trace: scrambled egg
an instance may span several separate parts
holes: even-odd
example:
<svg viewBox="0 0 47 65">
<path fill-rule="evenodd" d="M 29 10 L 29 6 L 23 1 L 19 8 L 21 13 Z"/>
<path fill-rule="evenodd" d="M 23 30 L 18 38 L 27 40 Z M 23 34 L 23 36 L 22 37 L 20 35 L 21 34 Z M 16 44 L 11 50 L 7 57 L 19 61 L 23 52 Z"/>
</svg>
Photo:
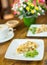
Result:
<svg viewBox="0 0 47 65">
<path fill-rule="evenodd" d="M 44 23 L 41 27 L 37 28 L 35 33 L 47 32 L 47 27 Z"/>
<path fill-rule="evenodd" d="M 36 49 L 38 47 L 37 43 L 29 41 L 25 42 L 25 43 L 20 45 L 17 49 L 18 54 L 19 53 L 23 53 L 28 51 L 32 51 Z"/>
</svg>

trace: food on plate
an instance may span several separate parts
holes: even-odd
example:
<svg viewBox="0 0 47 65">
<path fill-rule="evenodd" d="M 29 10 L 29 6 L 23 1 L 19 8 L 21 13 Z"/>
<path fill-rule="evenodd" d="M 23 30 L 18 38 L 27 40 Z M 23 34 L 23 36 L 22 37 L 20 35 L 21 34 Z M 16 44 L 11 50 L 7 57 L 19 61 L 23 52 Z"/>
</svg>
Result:
<svg viewBox="0 0 47 65">
<path fill-rule="evenodd" d="M 29 29 L 31 30 L 29 31 L 32 31 L 33 34 L 35 34 L 37 27 L 33 27 Z"/>
<path fill-rule="evenodd" d="M 35 42 L 28 41 L 24 43 L 19 46 L 18 45 L 17 52 L 17 53 L 22 54 L 26 57 L 30 57 L 34 58 L 35 56 L 39 54 L 37 50 L 36 49 L 38 48 L 38 44 Z"/>
<path fill-rule="evenodd" d="M 19 46 L 18 45 L 17 52 L 21 54 L 22 53 L 29 51 L 31 51 L 35 50 L 38 46 L 39 45 L 35 42 L 28 41 L 24 43 Z"/>
<path fill-rule="evenodd" d="M 47 32 L 47 26 L 44 24 L 39 27 L 34 27 L 30 28 L 30 31 L 34 34 L 35 34 L 43 32 Z"/>
<path fill-rule="evenodd" d="M 32 57 L 32 58 L 39 54 L 37 50 L 32 50 L 34 51 L 28 51 L 25 53 L 24 54 L 25 57 Z"/>
<path fill-rule="evenodd" d="M 41 27 L 36 29 L 36 33 L 47 32 L 47 26 L 43 24 Z"/>
</svg>

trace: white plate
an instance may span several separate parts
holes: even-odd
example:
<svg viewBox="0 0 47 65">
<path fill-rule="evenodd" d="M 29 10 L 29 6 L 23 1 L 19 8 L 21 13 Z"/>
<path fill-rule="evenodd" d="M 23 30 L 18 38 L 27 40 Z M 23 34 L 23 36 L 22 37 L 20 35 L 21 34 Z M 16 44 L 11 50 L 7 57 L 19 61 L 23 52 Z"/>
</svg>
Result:
<svg viewBox="0 0 47 65">
<path fill-rule="evenodd" d="M 29 30 L 28 29 L 27 36 L 30 37 L 47 37 L 47 32 L 44 32 L 36 34 L 31 34 L 33 33 Z M 34 24 L 36 25 L 31 25 L 29 28 L 29 29 L 33 27 L 40 27 L 42 25 Z M 47 25 L 46 24 L 46 26 L 47 26 Z"/>
<path fill-rule="evenodd" d="M 8 48 L 8 49 L 5 55 L 5 58 L 10 59 L 19 60 L 32 61 L 39 61 L 43 59 L 44 53 L 44 41 L 39 39 L 14 39 Z M 25 42 L 27 41 L 32 41 L 36 42 L 39 46 L 37 49 L 39 53 L 38 56 L 37 56 L 33 58 L 27 58 L 21 54 L 17 54 L 16 50 L 19 45 L 24 43 Z"/>
<path fill-rule="evenodd" d="M 10 31 L 12 32 L 9 32 L 6 38 L 2 39 L 0 39 L 0 44 L 8 41 L 14 37 L 14 32 Z"/>
</svg>

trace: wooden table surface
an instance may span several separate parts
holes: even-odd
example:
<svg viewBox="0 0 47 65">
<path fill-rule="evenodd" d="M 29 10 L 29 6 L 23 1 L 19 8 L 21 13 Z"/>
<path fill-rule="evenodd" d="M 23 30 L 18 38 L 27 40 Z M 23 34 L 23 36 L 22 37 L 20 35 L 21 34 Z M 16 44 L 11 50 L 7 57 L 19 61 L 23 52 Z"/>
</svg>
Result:
<svg viewBox="0 0 47 65">
<path fill-rule="evenodd" d="M 35 62 L 29 61 L 31 62 L 27 61 L 29 62 L 25 61 L 19 61 L 6 59 L 5 60 L 4 56 L 6 52 L 8 47 L 13 39 L 20 39 L 24 38 L 22 39 L 27 38 L 26 36 L 28 29 L 28 28 L 23 25 L 23 23 L 15 29 L 17 29 L 18 30 L 14 31 L 15 36 L 14 34 L 14 38 L 7 42 L 0 44 L 0 65 L 47 65 L 47 38 L 33 38 L 34 39 L 43 39 L 44 41 L 45 50 L 44 53 L 44 57 L 42 61 L 33 61 Z M 43 16 L 37 19 L 36 23 L 46 23 L 47 25 L 47 15 L 46 15 L 44 16 Z M 4 23 L 5 21 L 4 20 L 0 20 L 0 23 Z M 31 39 L 32 39 L 32 38 L 31 38 Z"/>
</svg>

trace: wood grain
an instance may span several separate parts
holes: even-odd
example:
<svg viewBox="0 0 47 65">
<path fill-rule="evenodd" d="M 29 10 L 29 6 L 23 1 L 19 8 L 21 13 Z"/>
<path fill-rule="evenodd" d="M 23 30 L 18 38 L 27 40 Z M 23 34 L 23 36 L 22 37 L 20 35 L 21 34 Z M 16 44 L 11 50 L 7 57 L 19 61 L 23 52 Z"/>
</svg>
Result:
<svg viewBox="0 0 47 65">
<path fill-rule="evenodd" d="M 18 30 L 14 31 L 15 35 L 13 39 L 9 41 L 2 44 L 0 44 L 0 65 L 47 65 L 47 38 L 34 38 L 37 39 L 43 39 L 44 41 L 45 50 L 44 53 L 44 57 L 42 61 L 34 61 L 36 62 L 29 61 L 31 62 L 23 61 L 19 61 L 6 59 L 5 60 L 4 56 L 7 50 L 7 49 L 9 46 L 12 40 L 16 38 L 16 39 L 20 39 L 24 38 L 22 39 L 27 38 L 26 36 L 28 29 L 29 28 L 25 27 L 23 23 L 17 27 L 15 28 Z M 43 16 L 37 19 L 36 22 L 37 23 L 46 23 L 47 25 L 47 16 L 46 14 L 43 18 Z M 2 23 L 6 23 L 5 22 L 4 20 L 0 20 L 0 24 Z M 32 39 L 32 38 L 31 37 L 31 39 Z"/>
</svg>

